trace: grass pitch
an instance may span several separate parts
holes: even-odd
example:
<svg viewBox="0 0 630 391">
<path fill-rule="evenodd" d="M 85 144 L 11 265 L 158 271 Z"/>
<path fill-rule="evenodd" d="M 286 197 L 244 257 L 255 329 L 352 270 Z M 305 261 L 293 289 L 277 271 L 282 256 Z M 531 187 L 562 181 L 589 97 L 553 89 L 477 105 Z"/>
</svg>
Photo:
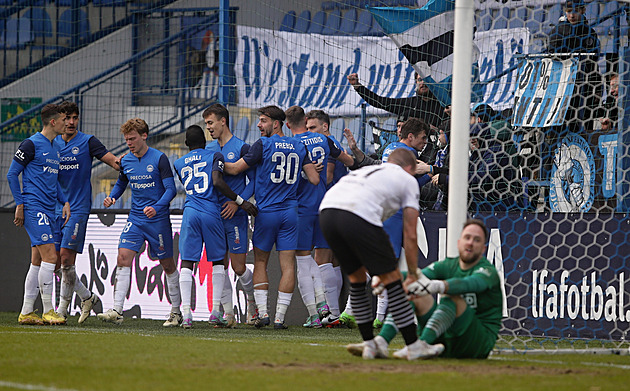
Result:
<svg viewBox="0 0 630 391">
<path fill-rule="evenodd" d="M 309 329 L 293 326 L 287 330 L 257 329 L 250 326 L 240 326 L 235 329 L 214 329 L 204 322 L 195 322 L 193 330 L 163 329 L 161 321 L 128 319 L 120 326 L 105 324 L 91 316 L 81 327 L 72 316 L 67 326 L 18 326 L 16 313 L 0 313 L 0 389 L 57 390 L 159 390 L 163 389 L 260 390 L 437 390 L 559 390 L 563 389 L 588 390 L 626 389 L 630 381 L 630 356 L 594 356 L 572 355 L 536 356 L 504 356 L 482 360 L 464 360 L 438 359 L 416 362 L 389 360 L 364 361 L 347 353 L 344 346 L 361 340 L 357 330 L 341 329 Z M 402 347 L 402 340 L 397 337 L 391 349 Z"/>
</svg>

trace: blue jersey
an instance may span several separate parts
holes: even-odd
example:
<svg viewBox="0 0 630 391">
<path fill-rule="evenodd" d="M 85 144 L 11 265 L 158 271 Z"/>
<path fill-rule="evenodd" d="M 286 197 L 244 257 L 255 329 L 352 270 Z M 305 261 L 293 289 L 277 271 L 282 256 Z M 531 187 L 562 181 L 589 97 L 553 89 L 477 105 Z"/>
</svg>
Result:
<svg viewBox="0 0 630 391">
<path fill-rule="evenodd" d="M 331 150 L 329 144 L 333 142 L 325 136 L 320 134 L 306 131 L 293 137 L 297 139 L 306 147 L 309 157 L 314 164 L 322 164 L 324 168 L 320 173 L 320 181 L 318 185 L 312 185 L 308 180 L 304 172 L 301 173 L 298 187 L 299 213 L 304 214 L 317 215 L 319 205 L 326 191 L 327 173 L 326 169 Z M 340 151 L 333 145 L 337 157 Z"/>
<path fill-rule="evenodd" d="M 91 179 L 92 160 L 95 157 L 99 159 L 106 155 L 108 151 L 102 143 L 95 137 L 78 131 L 75 136 L 68 142 L 65 142 L 61 136 L 57 136 L 54 141 L 60 150 L 59 184 L 62 190 L 67 198 L 71 208 L 71 213 L 89 213 L 91 208 L 91 198 L 92 194 Z M 61 214 L 62 204 L 57 204 L 57 214 Z"/>
<path fill-rule="evenodd" d="M 395 142 L 393 142 L 389 144 L 388 145 L 383 152 L 382 157 L 382 159 L 383 163 L 387 162 L 389 156 L 395 149 L 400 148 L 405 148 L 413 152 L 415 157 L 417 153 L 417 152 L 414 148 L 407 145 L 399 141 Z"/>
<path fill-rule="evenodd" d="M 22 166 L 22 190 L 20 195 L 18 180 L 16 189 L 11 185 L 16 204 L 24 204 L 25 208 L 44 211 L 52 218 L 54 214 L 58 196 L 59 148 L 39 131 L 21 143 L 12 160 Z M 17 173 L 14 178 L 8 177 L 9 183 L 17 181 Z M 64 195 L 60 194 L 60 199 L 65 199 Z"/>
<path fill-rule="evenodd" d="M 335 160 L 335 166 L 333 175 L 333 179 L 329 187 L 330 187 L 337 183 L 342 177 L 348 174 L 348 169 L 341 161 Z M 341 144 L 334 136 L 330 135 L 329 138 L 337 147 L 341 151 L 343 151 Z"/>
<path fill-rule="evenodd" d="M 132 204 L 128 220 L 137 221 L 149 221 L 143 212 L 145 207 L 150 206 L 156 210 L 156 216 L 152 219 L 169 218 L 169 204 L 176 194 L 172 170 L 165 154 L 155 149 L 149 147 L 146 153 L 140 159 L 132 153 L 127 154 L 120 160 L 121 170 L 118 180 L 109 197 L 118 199 L 129 183 L 132 191 Z"/>
<path fill-rule="evenodd" d="M 246 164 L 250 167 L 256 166 L 255 195 L 257 205 L 260 210 L 283 209 L 297 205 L 297 188 L 302 166 L 311 162 L 304 146 L 300 141 L 292 137 L 280 136 L 276 134 L 270 137 L 262 137 L 254 143 L 247 154 L 243 158 Z"/>
<path fill-rule="evenodd" d="M 175 161 L 174 167 L 180 180 L 183 184 L 187 195 L 185 201 L 184 208 L 192 208 L 199 211 L 209 213 L 208 208 L 214 208 L 220 214 L 219 192 L 215 190 L 212 178 L 212 171 L 218 171 L 223 173 L 224 165 L 224 156 L 219 152 L 215 152 L 204 149 L 196 149 L 191 151 L 187 154 Z"/>
<path fill-rule="evenodd" d="M 402 142 L 398 141 L 399 142 L 393 142 L 388 145 L 383 152 L 382 157 L 382 161 L 383 163 L 387 162 L 390 154 L 396 149 L 401 148 L 405 148 L 409 150 L 417 157 L 417 150 L 407 145 Z M 424 174 L 426 175 L 416 176 L 419 187 L 423 186 L 431 180 L 431 178 L 428 174 Z"/>
<path fill-rule="evenodd" d="M 250 148 L 250 146 L 240 139 L 234 136 L 232 136 L 222 148 L 216 139 L 206 144 L 206 149 L 211 151 L 220 152 L 223 156 L 226 163 L 233 163 L 237 161 L 242 157 L 246 155 Z M 246 193 L 245 190 L 247 182 L 246 179 L 251 171 L 249 170 L 236 175 L 224 175 L 224 180 L 236 194 L 242 196 L 243 199 L 247 200 L 253 195 L 253 191 L 250 187 Z M 222 205 L 229 200 L 226 196 L 220 193 L 218 194 L 219 200 L 219 204 Z M 247 215 L 247 213 L 242 209 L 240 207 L 234 215 Z M 249 179 L 253 182 L 253 177 Z M 251 187 L 253 188 L 253 183 L 251 183 Z"/>
</svg>

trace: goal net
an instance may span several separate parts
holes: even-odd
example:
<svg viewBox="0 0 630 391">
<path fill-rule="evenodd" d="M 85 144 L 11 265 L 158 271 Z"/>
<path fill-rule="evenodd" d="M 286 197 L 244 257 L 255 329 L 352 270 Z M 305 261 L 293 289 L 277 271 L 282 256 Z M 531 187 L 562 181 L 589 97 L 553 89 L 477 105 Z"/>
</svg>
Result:
<svg viewBox="0 0 630 391">
<path fill-rule="evenodd" d="M 430 125 L 429 145 L 418 153 L 419 159 L 447 170 L 450 160 L 462 157 L 449 155 L 453 61 L 454 17 L 456 2 L 449 0 L 232 1 L 222 15 L 219 3 L 183 0 L 149 8 L 137 3 L 113 4 L 91 1 L 79 6 L 89 23 L 89 35 L 82 29 L 66 32 L 59 27 L 62 13 L 78 4 L 48 3 L 43 7 L 51 21 L 50 36 L 30 25 L 28 40 L 6 35 L 12 30 L 2 24 L 6 44 L 0 49 L 5 69 L 13 75 L 22 70 L 21 77 L 0 87 L 2 132 L 0 171 L 4 178 L 18 143 L 40 128 L 36 111 L 27 111 L 49 101 L 75 100 L 81 108 L 81 129 L 96 136 L 116 153 L 125 150 L 118 126 L 135 115 L 146 119 L 155 135 L 149 141 L 173 158 L 184 151 L 181 133 L 189 124 L 202 122 L 200 111 L 217 100 L 229 106 L 231 131 L 251 144 L 258 138 L 257 109 L 267 105 L 325 111 L 330 117 L 329 133 L 347 148 L 342 129 L 349 128 L 364 151 L 378 157 L 389 143 L 398 139 L 396 123 L 418 116 Z M 497 347 L 504 351 L 624 349 L 630 322 L 630 271 L 626 260 L 630 251 L 629 124 L 625 108 L 629 103 L 626 86 L 630 85 L 629 4 L 621 1 L 475 0 L 472 68 L 468 215 L 483 219 L 491 230 L 487 257 L 498 268 L 505 295 L 503 327 Z M 420 267 L 442 258 L 446 255 L 447 173 L 421 188 Z M 53 50 L 62 57 L 44 65 L 36 72 L 28 72 L 24 54 Z M 115 178 L 95 168 L 93 179 L 94 196 L 108 193 Z M 43 8 L 24 1 L 28 6 L 7 13 L 6 20 L 47 20 L 39 10 L 26 15 L 26 8 Z M 13 207 L 9 187 L 3 179 L 0 191 L 1 206 Z M 177 200 L 185 198 L 180 187 Z"/>
</svg>

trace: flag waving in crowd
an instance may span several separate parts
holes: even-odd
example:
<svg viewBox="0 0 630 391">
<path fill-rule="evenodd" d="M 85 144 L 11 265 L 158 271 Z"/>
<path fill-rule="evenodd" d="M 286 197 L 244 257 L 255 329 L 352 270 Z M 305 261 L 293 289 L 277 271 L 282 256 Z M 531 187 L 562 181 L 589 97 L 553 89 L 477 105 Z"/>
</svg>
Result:
<svg viewBox="0 0 630 391">
<path fill-rule="evenodd" d="M 390 37 L 419 74 L 442 105 L 446 106 L 451 104 L 451 91 L 453 55 L 455 0 L 430 0 L 426 5 L 419 9 L 411 9 L 400 7 L 373 7 L 369 9 L 386 34 Z M 479 83 L 479 74 L 477 62 L 479 55 L 478 49 L 473 43 L 473 67 L 472 71 L 473 83 L 473 101 L 477 101 L 476 96 L 483 97 L 483 86 Z"/>
</svg>

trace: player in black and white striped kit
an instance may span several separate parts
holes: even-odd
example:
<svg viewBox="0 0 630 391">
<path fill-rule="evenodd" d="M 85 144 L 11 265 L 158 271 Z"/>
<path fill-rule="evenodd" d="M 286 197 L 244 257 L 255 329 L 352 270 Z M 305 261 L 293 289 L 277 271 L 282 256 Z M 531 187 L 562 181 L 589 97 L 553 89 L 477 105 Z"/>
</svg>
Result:
<svg viewBox="0 0 630 391">
<path fill-rule="evenodd" d="M 388 293 L 390 311 L 405 341 L 409 360 L 435 355 L 428 350 L 437 349 L 417 339 L 413 311 L 407 300 L 396 258 L 391 244 L 381 222 L 403 208 L 404 246 L 409 273 L 404 285 L 417 281 L 419 277 L 417 265 L 418 253 L 416 228 L 419 206 L 419 187 L 415 177 L 416 161 L 413 153 L 401 147 L 393 151 L 387 163 L 376 166 L 368 166 L 354 171 L 344 177 L 326 193 L 320 207 L 320 224 L 328 243 L 338 259 L 351 284 L 350 293 L 353 311 L 364 342 L 363 359 L 386 358 L 388 354 L 376 344 L 373 334 L 373 317 L 371 309 L 371 300 L 365 288 L 367 271 L 371 276 L 378 276 Z"/>
</svg>

